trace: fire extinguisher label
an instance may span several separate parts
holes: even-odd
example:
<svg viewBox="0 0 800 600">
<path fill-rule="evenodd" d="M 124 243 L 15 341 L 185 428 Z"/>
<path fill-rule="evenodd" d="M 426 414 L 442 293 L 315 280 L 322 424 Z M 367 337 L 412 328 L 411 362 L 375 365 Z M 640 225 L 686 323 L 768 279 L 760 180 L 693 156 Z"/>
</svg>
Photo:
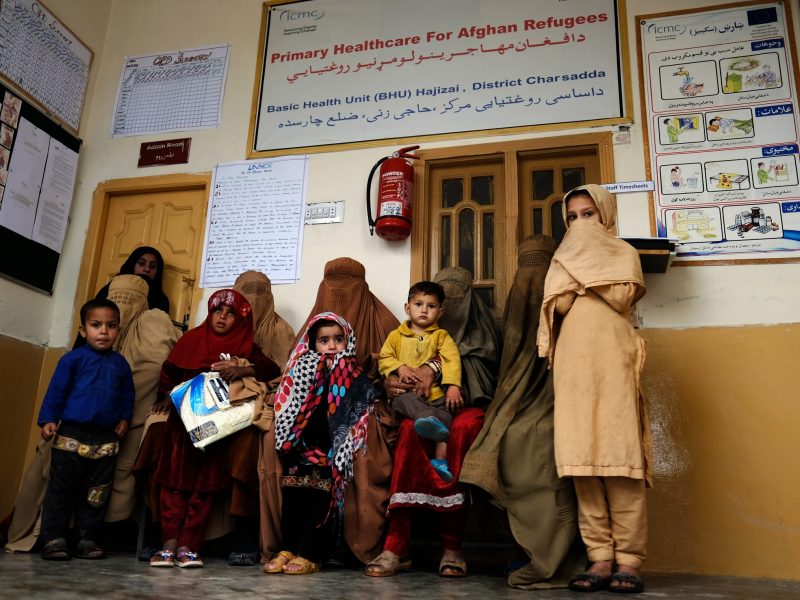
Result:
<svg viewBox="0 0 800 600">
<path fill-rule="evenodd" d="M 390 202 L 384 202 L 381 204 L 379 217 L 387 216 L 402 216 L 403 212 L 403 203 L 399 201 L 394 201 Z"/>
</svg>

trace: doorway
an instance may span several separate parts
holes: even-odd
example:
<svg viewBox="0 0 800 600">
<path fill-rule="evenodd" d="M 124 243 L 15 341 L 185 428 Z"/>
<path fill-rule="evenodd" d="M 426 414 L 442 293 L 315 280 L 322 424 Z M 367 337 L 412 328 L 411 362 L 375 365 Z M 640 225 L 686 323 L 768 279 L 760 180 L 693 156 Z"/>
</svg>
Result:
<svg viewBox="0 0 800 600">
<path fill-rule="evenodd" d="M 203 244 L 210 175 L 194 175 L 182 174 L 106 181 L 100 184 L 95 192 L 76 297 L 78 305 L 95 296 L 96 291 L 111 279 L 131 252 L 138 246 L 146 245 L 156 248 L 164 258 L 163 289 L 170 302 L 170 319 L 184 330 L 189 327 L 201 294 L 196 294 Z"/>
</svg>

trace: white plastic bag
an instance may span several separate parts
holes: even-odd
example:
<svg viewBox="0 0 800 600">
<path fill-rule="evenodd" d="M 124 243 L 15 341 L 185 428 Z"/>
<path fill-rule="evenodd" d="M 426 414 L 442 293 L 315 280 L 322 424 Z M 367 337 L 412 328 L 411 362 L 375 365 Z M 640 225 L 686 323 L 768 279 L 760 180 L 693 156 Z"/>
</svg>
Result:
<svg viewBox="0 0 800 600">
<path fill-rule="evenodd" d="M 200 374 L 190 380 L 180 384 L 171 391 L 170 396 L 195 447 L 202 448 L 250 425 L 254 414 L 254 401 L 245 402 L 236 406 L 230 406 L 227 382 L 221 379 L 216 371 Z"/>
</svg>

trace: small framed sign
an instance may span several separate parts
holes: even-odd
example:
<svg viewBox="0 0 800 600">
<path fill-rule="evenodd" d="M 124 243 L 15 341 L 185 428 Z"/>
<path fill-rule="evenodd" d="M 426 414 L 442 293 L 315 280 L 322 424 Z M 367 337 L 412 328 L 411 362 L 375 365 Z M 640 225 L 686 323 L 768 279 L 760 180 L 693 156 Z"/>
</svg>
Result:
<svg viewBox="0 0 800 600">
<path fill-rule="evenodd" d="M 181 138 L 177 139 L 165 140 L 153 142 L 146 142 L 141 144 L 139 159 L 137 167 L 144 167 L 188 163 L 191 138 Z"/>
</svg>

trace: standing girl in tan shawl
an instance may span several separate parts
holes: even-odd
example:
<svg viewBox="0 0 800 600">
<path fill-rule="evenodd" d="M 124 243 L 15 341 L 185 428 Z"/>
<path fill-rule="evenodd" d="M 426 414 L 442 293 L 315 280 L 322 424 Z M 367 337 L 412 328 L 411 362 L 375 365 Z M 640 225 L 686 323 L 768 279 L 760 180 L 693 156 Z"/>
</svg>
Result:
<svg viewBox="0 0 800 600">
<path fill-rule="evenodd" d="M 611 194 L 601 186 L 590 184 L 571 189 L 564 197 L 563 211 L 568 231 L 554 256 L 547 275 L 537 341 L 540 356 L 549 356 L 554 374 L 555 404 L 555 456 L 558 475 L 573 477 L 578 502 L 579 526 L 591 564 L 589 571 L 575 576 L 569 586 L 576 591 L 594 591 L 608 587 L 611 591 L 638 592 L 644 588 L 638 573 L 646 553 L 646 521 L 645 486 L 651 484 L 651 448 L 649 428 L 639 383 L 645 356 L 644 343 L 630 323 L 630 310 L 645 292 L 639 257 L 634 248 L 616 237 L 615 202 Z"/>
</svg>

